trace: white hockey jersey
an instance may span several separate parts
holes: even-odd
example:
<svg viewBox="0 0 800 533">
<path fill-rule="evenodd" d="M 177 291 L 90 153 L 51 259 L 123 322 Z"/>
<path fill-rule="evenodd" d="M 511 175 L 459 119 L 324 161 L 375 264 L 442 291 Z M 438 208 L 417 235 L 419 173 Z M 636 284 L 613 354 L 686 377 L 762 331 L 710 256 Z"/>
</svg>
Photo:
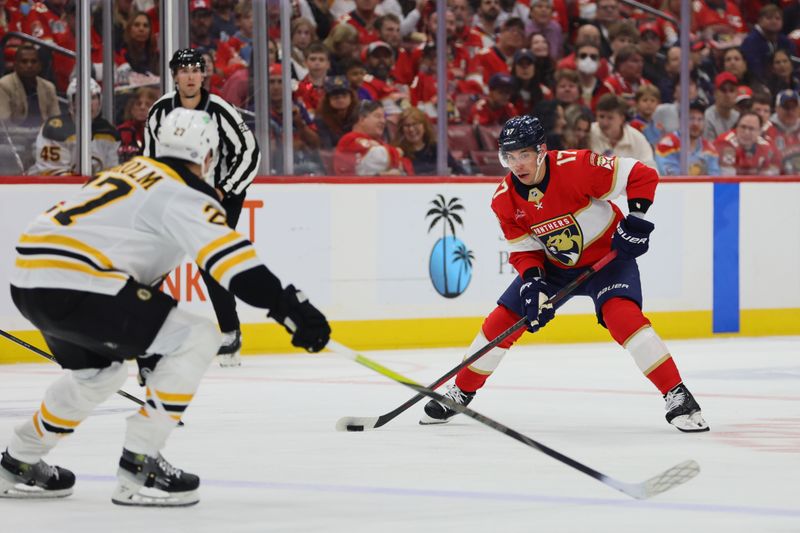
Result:
<svg viewBox="0 0 800 533">
<path fill-rule="evenodd" d="M 130 277 L 140 283 L 153 285 L 189 256 L 228 290 L 232 278 L 239 273 L 262 264 L 249 240 L 226 225 L 224 210 L 217 200 L 213 189 L 181 167 L 174 169 L 156 160 L 139 156 L 124 164 L 102 172 L 69 201 L 61 202 L 36 218 L 19 239 L 15 266 L 10 277 L 11 284 L 19 288 L 61 288 L 116 295 Z"/>
<path fill-rule="evenodd" d="M 40 129 L 36 139 L 35 148 L 35 162 L 27 172 L 28 175 L 74 175 L 78 173 L 74 166 L 77 160 L 76 147 L 76 128 L 71 114 L 66 113 L 48 119 Z M 92 161 L 92 175 L 102 170 L 117 165 L 119 161 L 118 150 L 120 145 L 116 129 L 102 117 L 97 117 L 92 123 L 92 138 L 90 146 L 90 154 Z"/>
</svg>

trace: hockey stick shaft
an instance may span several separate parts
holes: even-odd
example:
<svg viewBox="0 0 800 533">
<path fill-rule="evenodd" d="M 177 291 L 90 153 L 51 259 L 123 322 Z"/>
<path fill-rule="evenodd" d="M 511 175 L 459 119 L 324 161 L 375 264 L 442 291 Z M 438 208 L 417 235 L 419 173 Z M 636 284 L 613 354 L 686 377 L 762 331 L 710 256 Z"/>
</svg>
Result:
<svg viewBox="0 0 800 533">
<path fill-rule="evenodd" d="M 459 404 L 444 396 L 360 354 L 331 339 L 327 347 L 338 354 L 408 387 L 425 396 L 432 398 L 465 415 L 563 463 L 629 496 L 639 499 L 644 499 L 686 482 L 699 474 L 699 466 L 693 461 L 684 462 L 645 482 L 637 484 L 626 483 L 610 477 L 543 444 L 505 425 L 475 411 Z"/>
<path fill-rule="evenodd" d="M 13 342 L 53 362 L 58 363 L 55 357 L 44 351 L 1 329 L 0 330 L 0 335 Z M 123 390 L 118 390 L 117 393 L 121 396 L 132 401 L 140 406 L 145 406 L 144 402 L 140 399 L 130 394 Z M 183 425 L 183 421 L 179 421 L 179 425 Z"/>
<path fill-rule="evenodd" d="M 465 359 L 459 364 L 430 384 L 426 388 L 434 390 L 456 375 L 459 371 L 475 362 L 511 335 L 526 325 L 526 318 L 523 317 L 506 330 L 501 333 L 490 342 Z M 616 257 L 616 251 L 612 250 L 552 296 L 548 301 L 554 306 L 564 300 L 580 285 L 595 273 L 604 267 Z M 367 428 L 363 424 L 346 426 L 346 430 L 361 430 L 381 427 L 426 397 L 424 393 L 419 393 L 395 409 L 378 417 L 373 426 Z"/>
</svg>

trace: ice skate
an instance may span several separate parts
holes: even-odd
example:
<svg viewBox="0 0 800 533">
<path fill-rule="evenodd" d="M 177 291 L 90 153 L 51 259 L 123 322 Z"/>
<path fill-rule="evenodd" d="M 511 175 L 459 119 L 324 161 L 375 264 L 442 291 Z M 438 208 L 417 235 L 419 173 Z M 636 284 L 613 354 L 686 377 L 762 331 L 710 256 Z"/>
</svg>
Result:
<svg viewBox="0 0 800 533">
<path fill-rule="evenodd" d="M 431 400 L 424 406 L 424 413 L 418 424 L 424 425 L 441 424 L 448 422 L 458 412 L 435 400 Z M 447 398 L 461 405 L 466 406 L 471 402 L 476 393 L 474 392 L 464 392 L 453 383 L 444 395 Z"/>
<path fill-rule="evenodd" d="M 682 432 L 697 432 L 708 431 L 710 428 L 703 418 L 699 405 L 683 383 L 681 383 L 672 389 L 664 396 L 666 403 L 666 420 Z"/>
<path fill-rule="evenodd" d="M 241 330 L 234 330 L 234 331 L 223 333 L 223 340 L 218 352 L 218 359 L 221 367 L 236 367 L 241 366 L 241 359 L 240 355 L 241 345 Z"/>
<path fill-rule="evenodd" d="M 35 499 L 67 497 L 72 494 L 75 481 L 75 476 L 71 471 L 57 466 L 51 466 L 41 460 L 34 464 L 26 463 L 14 458 L 5 450 L 0 461 L 0 497 L 7 498 Z"/>
<path fill-rule="evenodd" d="M 112 502 L 119 505 L 132 506 L 173 507 L 191 506 L 199 502 L 199 496 L 197 490 L 200 482 L 199 477 L 176 468 L 160 455 L 153 457 L 142 454 L 136 454 L 124 448 L 119 465 L 117 486 L 112 496 Z"/>
</svg>

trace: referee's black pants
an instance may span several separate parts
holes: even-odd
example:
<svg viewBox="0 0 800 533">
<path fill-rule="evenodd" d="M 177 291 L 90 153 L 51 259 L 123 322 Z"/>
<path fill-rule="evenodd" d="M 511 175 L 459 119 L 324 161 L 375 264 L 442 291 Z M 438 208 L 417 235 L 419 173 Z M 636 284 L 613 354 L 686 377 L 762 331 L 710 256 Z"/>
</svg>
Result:
<svg viewBox="0 0 800 533">
<path fill-rule="evenodd" d="M 237 314 L 235 297 L 223 287 L 206 271 L 202 271 L 202 277 L 207 288 L 209 297 L 213 306 L 221 332 L 225 333 L 240 330 L 240 322 Z M 235 228 L 238 222 L 246 195 L 246 191 L 240 195 L 232 196 L 227 196 L 220 202 L 226 211 L 226 219 L 229 227 Z"/>
</svg>

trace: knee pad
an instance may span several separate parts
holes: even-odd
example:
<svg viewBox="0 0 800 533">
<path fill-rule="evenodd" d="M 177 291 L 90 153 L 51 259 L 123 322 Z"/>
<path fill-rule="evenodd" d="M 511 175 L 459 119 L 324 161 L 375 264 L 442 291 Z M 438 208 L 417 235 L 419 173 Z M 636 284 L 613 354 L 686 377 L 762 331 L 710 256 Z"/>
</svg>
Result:
<svg viewBox="0 0 800 533">
<path fill-rule="evenodd" d="M 631 337 L 639 331 L 650 325 L 649 320 L 645 317 L 637 304 L 631 300 L 624 298 L 612 298 L 603 304 L 601 311 L 603 320 L 611 335 L 617 343 L 624 347 Z"/>
<path fill-rule="evenodd" d="M 502 305 L 498 305 L 486 318 L 483 323 L 481 330 L 486 339 L 492 340 L 516 323 L 521 317 Z M 521 328 L 500 342 L 498 348 L 509 349 L 517 339 L 526 331 L 525 328 Z"/>
<path fill-rule="evenodd" d="M 114 362 L 108 367 L 101 369 L 85 369 L 72 371 L 63 376 L 51 385 L 46 392 L 43 404 L 45 409 L 58 418 L 82 420 L 99 404 L 104 401 L 121 387 L 127 377 L 127 369 L 125 364 L 121 362 Z"/>
<path fill-rule="evenodd" d="M 171 312 L 154 341 L 148 349 L 148 353 L 158 353 L 163 356 L 158 362 L 147 380 L 148 388 L 157 394 L 181 394 L 194 392 L 211 361 L 218 351 L 222 337 L 215 324 L 209 320 L 183 311 L 176 308 Z"/>
</svg>

